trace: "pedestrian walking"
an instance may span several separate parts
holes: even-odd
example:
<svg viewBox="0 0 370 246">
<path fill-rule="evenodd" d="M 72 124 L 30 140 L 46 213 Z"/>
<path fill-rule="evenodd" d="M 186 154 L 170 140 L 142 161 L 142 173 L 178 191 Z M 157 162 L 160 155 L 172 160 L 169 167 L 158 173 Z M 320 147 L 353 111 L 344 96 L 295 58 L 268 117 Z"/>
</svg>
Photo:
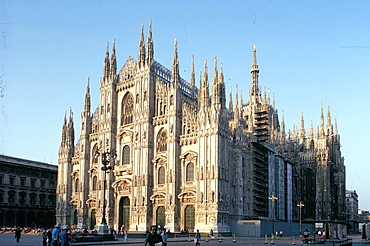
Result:
<svg viewBox="0 0 370 246">
<path fill-rule="evenodd" d="M 52 230 L 53 228 L 52 227 L 48 229 L 47 232 L 47 246 L 51 246 L 52 244 Z"/>
<path fill-rule="evenodd" d="M 69 225 L 66 225 L 63 229 L 61 233 L 60 234 L 60 246 L 70 246 L 69 236 L 68 233 L 70 228 Z"/>
<path fill-rule="evenodd" d="M 199 231 L 198 229 L 194 237 L 194 242 L 196 246 L 199 245 L 200 246 L 200 242 L 201 236 L 199 232 Z"/>
<path fill-rule="evenodd" d="M 16 241 L 18 244 L 21 237 L 21 231 L 20 227 L 17 227 L 16 232 L 15 230 L 15 235 Z"/>
<path fill-rule="evenodd" d="M 60 234 L 60 225 L 59 223 L 55 225 L 53 230 L 52 231 L 52 246 L 58 246 Z"/>
<path fill-rule="evenodd" d="M 44 228 L 43 232 L 42 233 L 43 240 L 42 243 L 43 241 L 43 246 L 47 246 L 47 237 L 48 239 L 47 235 L 48 231 L 47 228 Z"/>
</svg>

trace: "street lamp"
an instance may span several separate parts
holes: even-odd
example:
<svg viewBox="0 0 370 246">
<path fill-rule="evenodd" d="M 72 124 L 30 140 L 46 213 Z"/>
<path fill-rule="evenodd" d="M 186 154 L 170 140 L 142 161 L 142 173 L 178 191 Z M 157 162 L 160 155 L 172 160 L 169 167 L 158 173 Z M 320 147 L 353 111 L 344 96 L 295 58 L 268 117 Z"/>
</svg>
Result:
<svg viewBox="0 0 370 246">
<path fill-rule="evenodd" d="M 300 237 L 302 237 L 302 207 L 305 206 L 302 202 L 301 200 L 298 205 L 297 203 L 297 205 L 300 209 Z"/>
<path fill-rule="evenodd" d="M 275 234 L 274 221 L 275 215 L 275 211 L 274 207 L 275 201 L 276 200 L 279 198 L 275 196 L 275 193 L 272 193 L 272 196 L 267 198 L 270 199 L 272 203 L 272 213 L 273 221 L 272 230 L 274 236 Z"/>
<path fill-rule="evenodd" d="M 102 158 L 102 165 L 101 169 L 104 173 L 103 192 L 103 207 L 102 212 L 103 210 L 101 226 L 100 224 L 99 229 L 99 233 L 105 234 L 109 233 L 107 224 L 106 219 L 106 201 L 105 197 L 106 191 L 106 177 L 107 171 L 111 170 L 113 166 L 110 166 L 111 161 L 113 161 L 117 156 L 115 151 L 113 150 L 111 151 L 107 150 L 106 152 L 100 153 L 98 150 L 96 153 L 97 156 L 101 156 Z"/>
</svg>

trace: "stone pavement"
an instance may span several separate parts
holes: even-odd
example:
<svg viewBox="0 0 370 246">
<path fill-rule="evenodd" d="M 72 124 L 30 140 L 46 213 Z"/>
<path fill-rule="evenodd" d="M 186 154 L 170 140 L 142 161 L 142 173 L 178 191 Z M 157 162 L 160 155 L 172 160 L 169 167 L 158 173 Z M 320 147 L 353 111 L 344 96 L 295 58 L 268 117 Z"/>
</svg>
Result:
<svg viewBox="0 0 370 246">
<path fill-rule="evenodd" d="M 235 238 L 236 242 L 234 244 L 233 238 L 229 237 L 227 238 L 223 238 L 221 243 L 218 238 L 210 239 L 209 242 L 205 242 L 205 237 L 201 241 L 201 246 L 230 246 L 237 245 L 241 246 L 246 245 L 265 245 L 265 238 L 259 238 L 239 237 Z M 0 246 L 42 246 L 42 235 L 23 235 L 18 244 L 16 241 L 13 234 L 0 234 Z M 77 243 L 73 243 L 72 246 L 103 245 L 108 245 L 117 246 L 121 245 L 125 246 L 130 245 L 144 245 L 144 238 L 129 238 L 126 243 L 121 237 L 118 241 L 92 242 Z M 179 246 L 189 246 L 194 245 L 192 239 L 189 243 L 189 238 L 185 237 L 178 237 L 175 242 L 175 238 L 169 238 L 168 242 L 168 246 L 174 245 Z M 274 245 L 285 246 L 291 246 L 293 242 L 291 237 L 286 237 L 280 238 L 274 241 Z M 353 245 L 370 245 L 370 244 L 361 244 L 360 235 L 355 235 L 350 237 L 353 238 Z M 295 237 L 295 245 L 302 245 L 302 238 L 298 237 Z M 270 245 L 271 239 L 268 240 L 268 245 Z"/>
</svg>

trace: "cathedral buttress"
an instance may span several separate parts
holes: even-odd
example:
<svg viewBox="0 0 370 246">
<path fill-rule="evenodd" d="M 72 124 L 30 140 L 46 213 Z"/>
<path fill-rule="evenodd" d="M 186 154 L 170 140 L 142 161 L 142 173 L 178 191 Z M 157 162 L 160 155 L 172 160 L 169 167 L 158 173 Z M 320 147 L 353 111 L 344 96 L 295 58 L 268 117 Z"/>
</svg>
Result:
<svg viewBox="0 0 370 246">
<path fill-rule="evenodd" d="M 117 97 L 116 86 L 117 82 L 116 67 L 115 44 L 113 41 L 112 55 L 109 61 L 109 55 L 108 46 L 107 44 L 106 56 L 104 64 L 104 68 L 109 66 L 109 73 L 104 73 L 100 86 L 100 103 L 97 112 L 99 116 L 99 127 L 94 142 L 91 143 L 91 147 L 96 145 L 100 154 L 107 151 L 112 153 L 116 151 L 117 120 Z M 107 224 L 112 223 L 110 215 L 114 213 L 113 190 L 111 187 L 112 181 L 114 178 L 113 172 L 107 172 L 106 178 L 107 180 L 107 187 L 106 198 L 107 204 L 106 208 Z M 100 172 L 102 165 L 102 156 L 100 155 L 98 160 L 98 177 L 101 183 L 104 179 L 104 172 Z M 103 189 L 97 193 L 98 204 L 103 204 Z M 96 215 L 99 224 L 102 220 L 102 212 L 99 206 L 97 215 Z M 93 158 L 97 153 L 91 153 Z M 115 163 L 110 163 L 113 169 Z"/>
<path fill-rule="evenodd" d="M 90 168 L 91 152 L 91 146 L 90 142 L 89 137 L 92 131 L 91 103 L 90 90 L 90 78 L 88 78 L 88 83 L 86 89 L 84 104 L 84 110 L 81 114 L 81 133 L 78 147 L 79 149 L 79 166 L 78 168 L 79 172 L 80 187 L 78 197 L 78 201 L 87 201 L 89 197 L 91 178 L 89 172 Z M 89 222 L 88 217 L 89 215 L 87 205 L 85 202 L 77 202 L 75 206 L 76 212 L 72 211 L 75 216 L 77 215 L 77 218 L 73 218 L 74 224 L 76 223 L 78 228 L 87 228 Z"/>
<path fill-rule="evenodd" d="M 74 136 L 73 115 L 71 110 L 68 123 L 65 115 L 64 122 L 62 132 L 62 140 L 59 152 L 58 165 L 58 177 L 57 198 L 56 215 L 57 223 L 61 223 L 63 225 L 70 224 L 71 221 L 69 201 L 72 193 L 72 189 L 70 189 L 71 182 L 72 180 L 71 176 L 72 168 L 72 159 L 74 155 Z"/>
<path fill-rule="evenodd" d="M 180 85 L 181 81 L 179 70 L 178 49 L 178 44 L 175 38 L 174 45 L 174 50 L 172 66 L 171 81 L 171 85 L 169 91 L 169 96 L 170 100 L 169 104 L 168 121 L 168 133 L 167 156 L 166 176 L 171 177 L 172 181 L 167 183 L 165 193 L 166 191 L 166 218 L 171 222 L 165 224 L 170 228 L 176 229 L 180 228 L 179 222 L 177 216 L 181 212 L 180 205 L 177 195 L 181 185 L 181 180 L 172 177 L 179 177 L 181 173 L 181 164 L 180 157 L 181 153 L 180 136 L 182 133 L 182 123 L 180 115 L 182 115 L 182 105 L 184 102 L 182 97 L 182 93 Z"/>
</svg>

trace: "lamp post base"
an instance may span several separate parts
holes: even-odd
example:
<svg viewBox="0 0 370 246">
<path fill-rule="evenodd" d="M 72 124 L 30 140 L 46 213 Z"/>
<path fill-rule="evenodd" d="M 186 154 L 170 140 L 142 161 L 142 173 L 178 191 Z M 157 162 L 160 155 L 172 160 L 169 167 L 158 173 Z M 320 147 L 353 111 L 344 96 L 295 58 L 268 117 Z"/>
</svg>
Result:
<svg viewBox="0 0 370 246">
<path fill-rule="evenodd" d="M 108 235 L 110 234 L 109 230 L 109 226 L 106 224 L 98 224 L 96 225 L 95 225 L 94 229 L 96 230 L 98 234 L 104 235 Z"/>
</svg>

